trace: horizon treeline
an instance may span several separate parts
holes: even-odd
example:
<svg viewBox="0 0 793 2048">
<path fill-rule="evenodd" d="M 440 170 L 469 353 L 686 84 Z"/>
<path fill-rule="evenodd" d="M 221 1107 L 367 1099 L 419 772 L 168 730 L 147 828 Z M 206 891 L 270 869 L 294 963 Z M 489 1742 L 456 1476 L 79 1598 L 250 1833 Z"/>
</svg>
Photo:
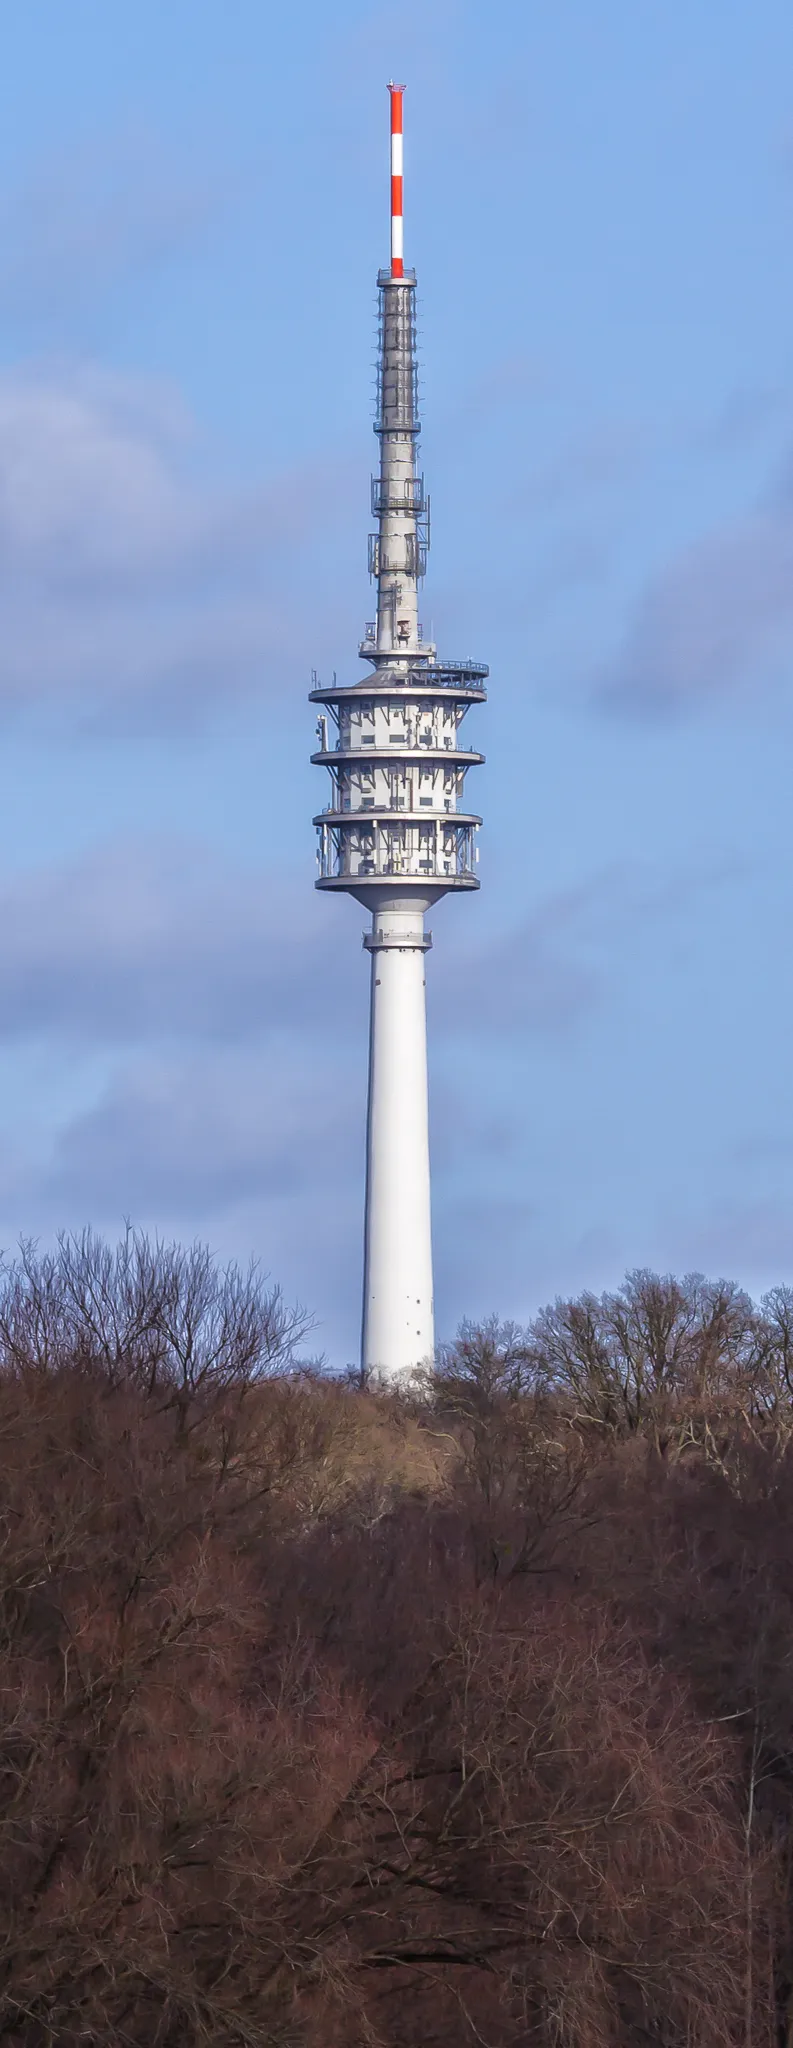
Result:
<svg viewBox="0 0 793 2048">
<path fill-rule="evenodd" d="M 554 1303 L 526 1326 L 468 1323 L 408 1390 L 359 1386 L 300 1362 L 309 1326 L 256 1271 L 219 1267 L 205 1248 L 164 1245 L 131 1233 L 112 1248 L 89 1233 L 42 1253 L 30 1245 L 0 1269 L 0 2036 L 12 2048 L 458 2048 L 793 2048 L 793 1289 L 778 1287 L 757 1304 L 732 1284 L 633 1272 L 618 1291 Z"/>
</svg>

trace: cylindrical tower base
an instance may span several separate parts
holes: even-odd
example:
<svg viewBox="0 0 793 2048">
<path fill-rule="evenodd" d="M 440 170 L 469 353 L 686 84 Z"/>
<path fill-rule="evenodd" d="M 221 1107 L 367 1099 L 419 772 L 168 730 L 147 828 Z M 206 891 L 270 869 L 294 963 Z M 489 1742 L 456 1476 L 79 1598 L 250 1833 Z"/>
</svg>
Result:
<svg viewBox="0 0 793 2048">
<path fill-rule="evenodd" d="M 362 1354 L 363 1371 L 390 1378 L 401 1377 L 433 1358 L 434 1342 L 424 954 L 432 940 L 425 934 L 423 910 L 411 908 L 375 910 L 372 931 L 363 940 L 372 957 Z"/>
</svg>

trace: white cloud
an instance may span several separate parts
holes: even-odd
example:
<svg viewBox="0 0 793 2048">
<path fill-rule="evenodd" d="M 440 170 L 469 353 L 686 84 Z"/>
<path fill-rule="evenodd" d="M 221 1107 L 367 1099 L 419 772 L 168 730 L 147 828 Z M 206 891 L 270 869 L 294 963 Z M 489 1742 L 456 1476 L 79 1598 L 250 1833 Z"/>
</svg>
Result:
<svg viewBox="0 0 793 2048">
<path fill-rule="evenodd" d="M 141 386 L 85 375 L 59 381 L 16 375 L 0 379 L 0 566 L 5 574 L 31 574 L 58 583 L 112 574 L 128 579 L 189 557 L 216 514 L 213 506 L 203 502 L 180 467 L 185 452 L 186 424 L 174 405 L 167 415 L 161 397 L 145 408 Z"/>
</svg>

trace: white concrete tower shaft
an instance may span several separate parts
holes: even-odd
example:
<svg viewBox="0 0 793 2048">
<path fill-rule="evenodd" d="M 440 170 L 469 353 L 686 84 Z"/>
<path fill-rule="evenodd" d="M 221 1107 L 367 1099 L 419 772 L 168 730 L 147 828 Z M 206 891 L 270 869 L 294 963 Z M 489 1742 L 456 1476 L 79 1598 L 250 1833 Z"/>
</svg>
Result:
<svg viewBox="0 0 793 2048">
<path fill-rule="evenodd" d="M 371 953 L 370 1035 L 367 1134 L 362 1360 L 365 1370 L 387 1375 L 400 1374 L 433 1357 L 434 1327 L 424 954 L 430 942 L 425 933 L 423 907 L 408 908 L 385 905 L 373 918 L 373 931 L 363 941 Z"/>
<path fill-rule="evenodd" d="M 372 484 L 372 508 L 378 523 L 369 543 L 369 568 L 377 587 L 377 613 L 359 650 L 372 671 L 362 684 L 313 688 L 311 701 L 326 707 L 336 726 L 336 742 L 329 738 L 327 715 L 318 717 L 319 750 L 311 757 L 331 772 L 331 803 L 315 820 L 319 836 L 319 888 L 352 894 L 371 911 L 371 929 L 363 938 L 371 957 L 371 1008 L 368 1100 L 362 1365 L 367 1372 L 398 1379 L 432 1358 L 434 1343 L 425 996 L 426 912 L 444 893 L 476 890 L 476 835 L 480 820 L 463 806 L 465 774 L 484 757 L 461 745 L 460 726 L 470 705 L 484 700 L 487 667 L 474 661 L 438 662 L 435 648 L 424 642 L 418 614 L 418 590 L 429 546 L 429 506 L 417 465 L 418 435 L 414 273 L 404 269 L 402 238 L 402 87 L 391 84 L 391 266 L 378 276 L 380 315 L 377 419 L 381 463 Z"/>
</svg>

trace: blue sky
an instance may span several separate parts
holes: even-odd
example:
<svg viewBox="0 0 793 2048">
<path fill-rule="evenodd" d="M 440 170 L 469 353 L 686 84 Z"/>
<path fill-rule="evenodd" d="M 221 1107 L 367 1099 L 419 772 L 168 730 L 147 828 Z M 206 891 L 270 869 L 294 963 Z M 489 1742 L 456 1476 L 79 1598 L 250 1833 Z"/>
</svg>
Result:
<svg viewBox="0 0 793 2048">
<path fill-rule="evenodd" d="M 480 897 L 436 908 L 429 980 L 438 1323 L 447 1335 L 463 1313 L 523 1317 L 555 1293 L 610 1285 L 635 1264 L 730 1274 L 756 1291 L 793 1274 L 793 1103 L 791 1050 L 793 883 L 793 15 L 783 1 L 558 0 L 554 9 L 448 1 L 273 10 L 254 0 L 49 1 L 5 21 L 0 201 L 0 1245 L 90 1222 L 114 1235 L 125 1218 L 261 1263 L 316 1315 L 316 1345 L 336 1365 L 356 1357 L 359 1310 L 367 987 L 359 908 L 315 896 L 311 814 L 325 798 L 311 754 L 310 668 L 357 677 L 356 643 L 372 602 L 366 574 L 376 271 L 387 255 L 387 78 L 406 79 L 406 256 L 419 270 L 424 466 L 433 499 L 433 543 L 423 616 L 444 651 L 489 661 L 492 692 L 470 735 L 485 751 Z"/>
</svg>

